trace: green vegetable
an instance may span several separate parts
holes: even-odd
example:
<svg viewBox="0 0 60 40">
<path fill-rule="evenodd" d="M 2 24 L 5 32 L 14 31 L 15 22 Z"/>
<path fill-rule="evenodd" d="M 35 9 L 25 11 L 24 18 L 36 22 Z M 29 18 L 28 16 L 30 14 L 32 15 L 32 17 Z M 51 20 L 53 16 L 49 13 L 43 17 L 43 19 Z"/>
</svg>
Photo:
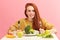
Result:
<svg viewBox="0 0 60 40">
<path fill-rule="evenodd" d="M 34 31 L 31 27 L 30 32 L 32 34 L 34 34 Z"/>
<path fill-rule="evenodd" d="M 45 38 L 53 38 L 53 36 L 52 35 L 49 35 L 45 36 Z"/>
<path fill-rule="evenodd" d="M 42 34 L 35 34 L 39 37 L 42 37 Z"/>
<path fill-rule="evenodd" d="M 53 37 L 50 32 L 51 31 L 47 30 L 45 32 L 41 34 L 37 34 L 38 37 L 49 38 L 53 38 Z"/>
<path fill-rule="evenodd" d="M 34 34 L 34 31 L 30 26 L 29 24 L 25 29 L 25 33 L 28 34 Z"/>
<path fill-rule="evenodd" d="M 31 28 L 29 24 L 25 29 L 25 33 L 28 34 L 30 34 L 30 30 Z"/>
</svg>

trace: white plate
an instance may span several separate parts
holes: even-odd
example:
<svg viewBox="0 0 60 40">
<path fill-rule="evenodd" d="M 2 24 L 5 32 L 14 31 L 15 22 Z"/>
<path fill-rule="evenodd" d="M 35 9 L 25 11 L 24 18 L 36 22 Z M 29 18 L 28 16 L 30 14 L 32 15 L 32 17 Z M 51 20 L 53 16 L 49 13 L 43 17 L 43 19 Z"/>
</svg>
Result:
<svg viewBox="0 0 60 40">
<path fill-rule="evenodd" d="M 36 36 L 36 34 L 24 34 L 24 36 Z"/>
</svg>

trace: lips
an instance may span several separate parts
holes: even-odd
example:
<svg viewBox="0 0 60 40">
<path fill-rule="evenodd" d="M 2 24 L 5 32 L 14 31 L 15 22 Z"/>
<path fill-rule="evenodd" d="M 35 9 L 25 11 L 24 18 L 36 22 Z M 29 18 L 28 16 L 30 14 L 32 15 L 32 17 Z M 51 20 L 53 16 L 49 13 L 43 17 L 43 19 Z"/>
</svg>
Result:
<svg viewBox="0 0 60 40">
<path fill-rule="evenodd" d="M 30 17 L 31 17 L 35 16 L 31 14 Z"/>
</svg>

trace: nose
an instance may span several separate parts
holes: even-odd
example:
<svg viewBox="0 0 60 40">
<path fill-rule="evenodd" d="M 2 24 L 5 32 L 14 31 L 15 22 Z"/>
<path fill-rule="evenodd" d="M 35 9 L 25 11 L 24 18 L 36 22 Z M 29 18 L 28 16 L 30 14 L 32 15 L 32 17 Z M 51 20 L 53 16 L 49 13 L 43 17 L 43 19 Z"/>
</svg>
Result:
<svg viewBox="0 0 60 40">
<path fill-rule="evenodd" d="M 33 13 L 32 9 L 31 12 L 32 13 Z"/>
</svg>

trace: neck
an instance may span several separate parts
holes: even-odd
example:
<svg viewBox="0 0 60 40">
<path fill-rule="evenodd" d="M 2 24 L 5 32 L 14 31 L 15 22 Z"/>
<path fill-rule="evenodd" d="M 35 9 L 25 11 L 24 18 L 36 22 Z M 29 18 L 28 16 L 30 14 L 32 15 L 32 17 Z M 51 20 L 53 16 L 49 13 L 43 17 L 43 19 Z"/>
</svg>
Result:
<svg viewBox="0 0 60 40">
<path fill-rule="evenodd" d="M 32 21 L 32 19 L 30 18 L 27 19 L 30 21 Z"/>
</svg>

